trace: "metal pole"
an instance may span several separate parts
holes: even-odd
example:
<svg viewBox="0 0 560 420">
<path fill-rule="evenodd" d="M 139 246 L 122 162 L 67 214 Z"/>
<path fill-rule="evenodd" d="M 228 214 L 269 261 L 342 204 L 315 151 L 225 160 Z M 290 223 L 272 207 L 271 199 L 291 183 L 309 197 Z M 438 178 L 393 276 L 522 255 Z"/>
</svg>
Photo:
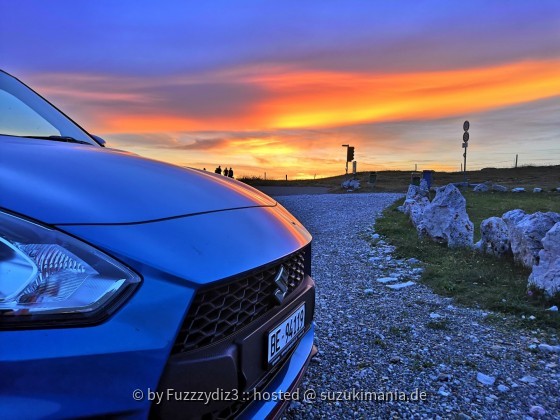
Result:
<svg viewBox="0 0 560 420">
<path fill-rule="evenodd" d="M 346 176 L 347 178 L 348 172 L 348 165 L 347 156 L 345 159 L 346 163 L 345 168 Z M 340 146 L 345 147 L 347 148 L 347 152 L 348 154 L 348 150 L 349 144 L 344 144 Z"/>
<path fill-rule="evenodd" d="M 470 127 L 470 123 L 467 119 L 463 124 L 463 142 L 462 146 L 464 150 L 463 156 L 464 158 L 463 170 L 464 172 L 464 182 L 468 188 L 467 172 L 467 168 L 466 164 L 467 158 L 467 153 L 468 143 L 470 135 L 469 135 L 468 131 Z"/>
<path fill-rule="evenodd" d="M 518 154 L 516 154 L 515 163 L 515 167 L 517 170 L 518 162 Z"/>
<path fill-rule="evenodd" d="M 467 155 L 467 148 L 465 148 L 464 151 L 464 167 L 463 165 L 464 171 L 464 182 L 467 183 L 467 173 L 466 175 L 467 169 L 466 165 Z"/>
</svg>

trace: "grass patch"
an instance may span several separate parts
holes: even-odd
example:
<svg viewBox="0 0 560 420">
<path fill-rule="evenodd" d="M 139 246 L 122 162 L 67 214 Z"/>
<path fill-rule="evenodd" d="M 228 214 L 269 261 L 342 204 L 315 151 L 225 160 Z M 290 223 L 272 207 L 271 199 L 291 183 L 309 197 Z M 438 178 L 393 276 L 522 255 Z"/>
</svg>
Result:
<svg viewBox="0 0 560 420">
<path fill-rule="evenodd" d="M 385 349 L 387 348 L 387 344 L 380 338 L 379 337 L 375 337 L 372 341 L 373 344 L 381 348 Z"/>
<path fill-rule="evenodd" d="M 527 292 L 527 279 L 531 271 L 515 264 L 511 260 L 494 258 L 469 249 L 451 249 L 424 239 L 419 239 L 416 231 L 405 215 L 396 210 L 403 200 L 400 200 L 386 210 L 383 217 L 376 222 L 376 231 L 387 239 L 389 243 L 396 246 L 396 257 L 401 258 L 416 258 L 422 261 L 425 265 L 422 281 L 439 294 L 452 297 L 461 304 L 519 316 L 524 315 L 537 317 L 527 325 L 560 328 L 560 317 L 558 312 L 544 311 L 553 304 L 560 305 L 560 298 L 548 300 L 537 294 L 530 296 Z M 479 235 L 478 231 L 481 220 L 493 216 L 500 216 L 505 212 L 518 207 L 529 213 L 537 211 L 553 211 L 560 212 L 560 198 L 555 194 L 535 194 L 531 193 L 519 194 L 478 194 L 466 192 L 465 196 L 467 200 L 467 211 L 477 230 L 475 235 Z"/>
<path fill-rule="evenodd" d="M 501 193 L 497 192 L 481 193 L 476 193 L 469 191 L 463 193 L 467 201 L 467 212 L 471 221 L 473 222 L 475 230 L 475 241 L 480 240 L 480 223 L 485 219 L 494 216 L 501 217 L 504 213 L 513 209 L 522 209 L 527 213 L 533 213 L 538 211 L 545 212 L 551 211 L 560 212 L 560 196 L 556 193 Z"/>
<path fill-rule="evenodd" d="M 446 320 L 432 320 L 428 322 L 427 321 L 426 327 L 435 330 L 448 330 L 449 328 L 449 322 Z"/>
<path fill-rule="evenodd" d="M 389 329 L 389 333 L 395 336 L 400 337 L 404 337 L 408 335 L 412 331 L 411 327 L 407 326 L 401 326 L 403 327 L 395 326 L 391 326 Z"/>
<path fill-rule="evenodd" d="M 426 369 L 430 369 L 435 366 L 435 363 L 429 360 L 424 360 L 418 357 L 412 362 L 411 368 L 412 370 L 417 371 L 422 371 Z"/>
</svg>

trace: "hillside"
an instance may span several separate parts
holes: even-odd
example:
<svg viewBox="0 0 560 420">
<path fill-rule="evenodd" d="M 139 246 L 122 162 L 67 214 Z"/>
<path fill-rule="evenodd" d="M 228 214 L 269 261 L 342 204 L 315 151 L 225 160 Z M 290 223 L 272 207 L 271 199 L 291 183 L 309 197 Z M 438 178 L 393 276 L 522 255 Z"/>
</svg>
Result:
<svg viewBox="0 0 560 420">
<path fill-rule="evenodd" d="M 535 187 L 539 187 L 546 191 L 560 187 L 560 165 L 554 166 L 527 166 L 516 168 L 486 168 L 476 171 L 467 171 L 467 176 L 469 183 L 479 183 L 487 181 L 491 181 L 511 188 L 516 187 L 525 187 L 528 191 Z M 374 185 L 368 183 L 370 172 L 358 172 L 357 177 L 361 182 L 361 192 L 406 192 L 412 176 L 410 171 L 382 171 L 377 173 L 377 179 Z M 285 186 L 328 187 L 332 193 L 342 191 L 340 186 L 346 175 L 341 175 L 316 180 L 296 180 L 292 181 L 278 180 L 264 180 L 260 178 L 241 178 L 240 180 L 254 186 Z M 434 172 L 433 178 L 435 186 L 445 185 L 451 182 L 463 182 L 463 173 L 457 172 Z"/>
</svg>

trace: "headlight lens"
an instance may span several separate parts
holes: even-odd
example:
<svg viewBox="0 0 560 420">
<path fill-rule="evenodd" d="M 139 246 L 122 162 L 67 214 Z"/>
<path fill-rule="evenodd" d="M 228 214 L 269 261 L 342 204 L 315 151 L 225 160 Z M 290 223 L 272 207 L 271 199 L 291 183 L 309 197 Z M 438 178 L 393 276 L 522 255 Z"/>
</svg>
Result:
<svg viewBox="0 0 560 420">
<path fill-rule="evenodd" d="M 134 286 L 140 284 L 140 278 L 133 272 L 115 260 L 92 247 L 60 232 L 0 211 L 0 326 L 34 326 L 40 324 L 56 325 L 79 322 L 97 322 L 111 313 L 119 303 L 131 293 Z"/>
</svg>

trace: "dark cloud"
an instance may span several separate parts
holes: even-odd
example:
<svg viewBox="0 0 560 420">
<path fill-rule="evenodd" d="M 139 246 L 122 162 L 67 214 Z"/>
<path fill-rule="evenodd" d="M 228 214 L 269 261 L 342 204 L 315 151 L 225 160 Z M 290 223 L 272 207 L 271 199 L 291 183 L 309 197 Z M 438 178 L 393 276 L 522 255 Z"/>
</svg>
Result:
<svg viewBox="0 0 560 420">
<path fill-rule="evenodd" d="M 41 75 L 35 79 L 40 91 L 47 92 L 54 102 L 58 103 L 62 108 L 73 109 L 75 115 L 101 115 L 116 111 L 120 114 L 149 115 L 162 115 L 182 117 L 189 119 L 243 116 L 251 113 L 254 106 L 264 99 L 266 94 L 262 88 L 255 84 L 232 81 L 214 82 L 206 82 L 199 77 L 173 78 L 163 79 L 159 78 L 115 77 L 99 75 L 84 76 L 77 74 L 52 75 Z"/>
<path fill-rule="evenodd" d="M 209 150 L 218 149 L 228 145 L 230 141 L 224 138 L 215 138 L 213 139 L 196 139 L 192 142 L 188 143 L 181 143 L 174 146 L 172 148 L 183 150 Z"/>
<path fill-rule="evenodd" d="M 190 118 L 207 118 L 218 117 L 226 115 L 230 117 L 245 115 L 251 112 L 253 106 L 265 97 L 265 92 L 256 85 L 223 82 L 219 83 L 175 84 L 160 86 L 156 85 L 135 90 L 134 93 L 146 98 L 147 102 L 139 106 L 135 103 L 129 110 L 138 114 L 146 113 L 151 114 L 157 114 L 160 109 L 169 115 L 184 116 Z"/>
<path fill-rule="evenodd" d="M 165 133 L 137 133 L 139 134 L 129 133 L 125 134 L 119 133 L 107 133 L 103 137 L 112 144 L 122 147 L 134 147 L 158 149 L 195 150 L 207 151 L 225 146 L 229 143 L 229 139 L 225 138 L 209 138 L 201 139 L 190 135 L 182 136 L 179 132 L 176 136 Z"/>
</svg>

